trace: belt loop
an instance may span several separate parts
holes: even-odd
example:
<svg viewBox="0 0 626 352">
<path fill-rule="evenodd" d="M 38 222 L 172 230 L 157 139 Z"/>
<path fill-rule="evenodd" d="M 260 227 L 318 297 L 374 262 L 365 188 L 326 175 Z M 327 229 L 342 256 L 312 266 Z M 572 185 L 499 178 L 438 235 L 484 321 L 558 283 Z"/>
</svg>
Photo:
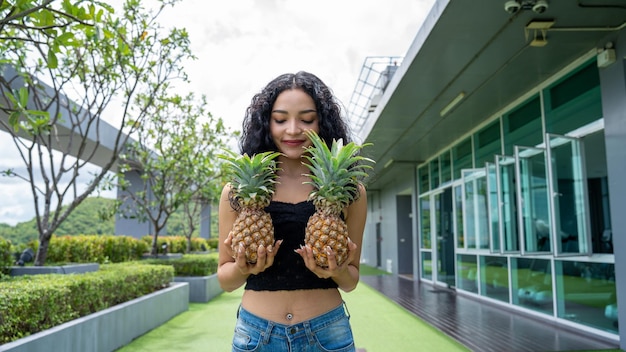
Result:
<svg viewBox="0 0 626 352">
<path fill-rule="evenodd" d="M 241 304 L 240 304 L 237 309 L 236 316 L 237 319 L 239 319 L 240 312 L 241 308 Z"/>
<path fill-rule="evenodd" d="M 345 301 L 342 301 L 346 315 L 348 318 L 349 319 L 350 319 L 350 315 L 347 305 Z"/>
<path fill-rule="evenodd" d="M 316 343 L 314 334 L 311 329 L 311 327 L 309 321 L 304 321 L 303 324 L 308 341 L 310 345 L 314 345 Z"/>
<path fill-rule="evenodd" d="M 272 321 L 266 320 L 267 324 L 267 328 L 266 329 L 262 334 L 262 343 L 264 344 L 268 344 L 270 339 L 272 330 L 274 326 L 274 324 Z"/>
</svg>

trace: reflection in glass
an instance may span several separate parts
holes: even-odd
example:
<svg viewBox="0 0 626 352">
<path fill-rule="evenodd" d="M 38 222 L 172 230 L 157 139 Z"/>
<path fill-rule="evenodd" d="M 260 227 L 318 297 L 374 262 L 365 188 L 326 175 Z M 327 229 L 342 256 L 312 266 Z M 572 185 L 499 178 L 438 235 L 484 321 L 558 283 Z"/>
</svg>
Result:
<svg viewBox="0 0 626 352">
<path fill-rule="evenodd" d="M 551 234 L 548 191 L 547 172 L 545 160 L 545 150 L 538 148 L 529 148 L 516 146 L 515 151 L 519 173 L 517 176 L 519 179 L 517 191 L 519 195 L 519 220 L 522 225 L 520 229 L 523 240 L 523 252 L 551 252 Z"/>
<path fill-rule="evenodd" d="M 457 257 L 457 280 L 456 280 L 458 288 L 469 292 L 478 293 L 478 284 L 477 257 L 474 255 L 466 255 L 459 254 Z"/>
<path fill-rule="evenodd" d="M 454 187 L 454 198 L 455 208 L 456 230 L 457 248 L 465 248 L 465 236 L 464 232 L 462 204 L 463 200 L 462 187 L 461 185 Z"/>
<path fill-rule="evenodd" d="M 578 261 L 556 261 L 555 265 L 557 296 L 557 313 L 558 317 L 613 333 L 618 334 L 617 317 L 617 306 L 614 264 L 608 263 L 582 262 Z"/>
<path fill-rule="evenodd" d="M 455 267 L 453 226 L 453 208 L 452 189 L 448 187 L 441 192 L 433 196 L 437 211 L 437 215 L 433 229 L 435 232 L 436 240 L 435 244 L 436 248 L 437 273 L 436 280 L 444 283 L 450 286 L 455 286 Z"/>
<path fill-rule="evenodd" d="M 507 261 L 507 257 L 484 256 L 480 256 L 480 294 L 491 298 L 505 302 L 509 302 L 509 278 Z"/>
<path fill-rule="evenodd" d="M 586 199 L 586 178 L 583 166 L 582 153 L 582 147 L 579 140 L 572 138 L 548 135 L 550 148 L 549 153 L 553 192 L 553 203 L 555 216 L 556 240 L 557 253 L 589 253 L 589 248 L 587 214 L 588 205 Z"/>
<path fill-rule="evenodd" d="M 431 217 L 429 196 L 424 196 L 420 198 L 420 225 L 421 229 L 420 234 L 420 244 L 421 248 L 426 249 L 431 249 L 431 233 L 430 228 L 431 224 L 430 215 Z"/>
<path fill-rule="evenodd" d="M 553 297 L 552 282 L 551 265 L 550 260 L 529 258 L 511 258 L 511 271 L 513 288 L 512 291 L 512 303 L 527 308 L 553 316 Z"/>
<path fill-rule="evenodd" d="M 432 275 L 432 253 L 430 252 L 422 251 L 421 254 L 421 278 L 424 279 L 428 280 L 432 280 L 433 276 Z"/>
<path fill-rule="evenodd" d="M 489 232 L 491 241 L 491 252 L 500 252 L 500 243 L 499 220 L 499 208 L 497 184 L 496 165 L 492 163 L 485 163 L 485 168 L 487 173 L 488 213 Z"/>
<path fill-rule="evenodd" d="M 496 156 L 496 162 L 498 185 L 499 189 L 498 194 L 500 207 L 499 211 L 500 227 L 500 231 L 502 238 L 503 251 L 508 252 L 516 252 L 520 250 L 519 245 L 519 240 L 517 222 L 517 207 L 515 185 L 515 158 L 510 156 Z"/>
<path fill-rule="evenodd" d="M 463 170 L 464 199 L 463 208 L 465 227 L 465 232 L 467 240 L 467 249 L 489 249 L 489 231 L 487 213 L 487 186 L 485 169 L 476 169 L 474 170 Z"/>
</svg>

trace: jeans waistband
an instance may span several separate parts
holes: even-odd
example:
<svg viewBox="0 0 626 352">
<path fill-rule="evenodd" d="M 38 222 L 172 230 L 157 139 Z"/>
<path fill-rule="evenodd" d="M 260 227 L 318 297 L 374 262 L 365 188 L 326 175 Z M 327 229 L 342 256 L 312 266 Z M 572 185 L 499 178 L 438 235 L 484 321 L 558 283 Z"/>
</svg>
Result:
<svg viewBox="0 0 626 352">
<path fill-rule="evenodd" d="M 344 318 L 349 317 L 349 313 L 344 302 L 333 309 L 314 318 L 291 325 L 282 324 L 265 319 L 255 315 L 240 306 L 238 312 L 238 317 L 250 325 L 260 330 L 265 331 L 275 329 L 284 330 L 285 332 L 294 331 L 300 331 L 309 330 L 314 332 Z"/>
</svg>

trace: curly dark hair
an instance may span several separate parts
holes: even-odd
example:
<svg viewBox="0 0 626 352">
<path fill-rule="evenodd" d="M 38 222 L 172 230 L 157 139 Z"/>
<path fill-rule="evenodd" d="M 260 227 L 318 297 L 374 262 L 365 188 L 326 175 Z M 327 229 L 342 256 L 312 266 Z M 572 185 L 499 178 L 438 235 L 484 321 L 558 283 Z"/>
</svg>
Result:
<svg viewBox="0 0 626 352">
<path fill-rule="evenodd" d="M 270 151 L 279 151 L 272 139 L 270 131 L 270 118 L 272 108 L 279 94 L 286 90 L 295 89 L 301 89 L 311 97 L 315 104 L 319 121 L 319 136 L 330 146 L 333 139 L 343 139 L 345 145 L 350 142 L 348 127 L 341 114 L 342 108 L 330 89 L 323 81 L 313 74 L 303 71 L 283 74 L 272 80 L 258 93 L 253 97 L 250 105 L 246 110 L 243 125 L 243 132 L 239 143 L 240 151 L 249 155 Z"/>
</svg>

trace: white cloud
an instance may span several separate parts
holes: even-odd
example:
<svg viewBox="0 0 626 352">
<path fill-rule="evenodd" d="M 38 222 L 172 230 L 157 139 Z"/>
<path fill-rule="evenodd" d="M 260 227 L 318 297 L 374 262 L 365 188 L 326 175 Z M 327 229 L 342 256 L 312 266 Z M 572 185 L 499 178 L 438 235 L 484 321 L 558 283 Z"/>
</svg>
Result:
<svg viewBox="0 0 626 352">
<path fill-rule="evenodd" d="M 209 109 L 214 116 L 223 118 L 226 124 L 233 129 L 240 129 L 245 110 L 253 95 L 272 79 L 282 73 L 305 70 L 315 74 L 327 83 L 345 107 L 347 107 L 365 58 L 369 56 L 404 56 L 434 0 L 398 0 L 391 2 L 383 0 L 328 0 L 308 1 L 286 0 L 261 1 L 255 0 L 225 1 L 183 0 L 173 8 L 167 8 L 160 19 L 164 26 L 184 27 L 188 30 L 196 60 L 184 63 L 192 83 L 179 89 L 207 95 Z M 34 213 L 28 183 L 18 187 L 14 181 L 2 176 L 0 180 L 0 223 L 14 223 L 31 219 Z M 0 133 L 0 147 L 3 152 L 0 158 L 0 171 L 10 167 L 24 167 L 14 148 L 5 147 L 12 143 L 7 133 Z"/>
</svg>

